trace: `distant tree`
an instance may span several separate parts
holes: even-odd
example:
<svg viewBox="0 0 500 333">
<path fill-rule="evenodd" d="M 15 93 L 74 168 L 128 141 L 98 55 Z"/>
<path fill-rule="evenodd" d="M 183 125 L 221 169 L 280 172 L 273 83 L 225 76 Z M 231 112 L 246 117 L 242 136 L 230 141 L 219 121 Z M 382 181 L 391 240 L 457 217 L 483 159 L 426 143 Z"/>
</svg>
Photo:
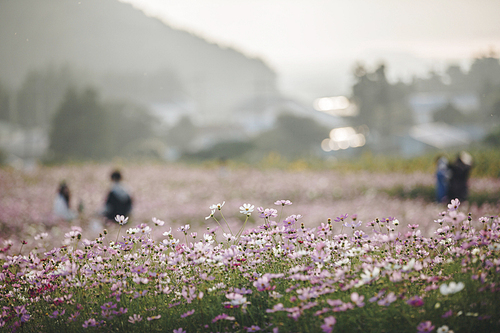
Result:
<svg viewBox="0 0 500 333">
<path fill-rule="evenodd" d="M 385 73 L 386 67 L 382 64 L 373 72 L 368 72 L 362 65 L 358 64 L 354 71 L 356 81 L 352 88 L 352 99 L 358 107 L 358 115 L 350 119 L 353 126 L 367 125 L 373 133 L 377 133 L 383 139 L 388 139 L 393 135 L 401 131 L 400 128 L 408 127 L 413 124 L 413 119 L 411 111 L 407 104 L 407 98 L 411 91 L 410 87 L 400 82 L 393 84 L 389 83 Z"/>
<path fill-rule="evenodd" d="M 289 114 L 281 114 L 277 119 L 274 128 L 261 134 L 254 141 L 254 145 L 259 151 L 268 152 L 274 151 L 285 157 L 293 159 L 293 158 L 304 157 L 314 155 L 314 152 L 320 150 L 321 141 L 329 136 L 330 129 L 322 126 L 310 118 L 297 116 Z"/>
<path fill-rule="evenodd" d="M 500 64 L 498 56 L 496 56 L 494 52 L 489 53 L 491 54 L 478 58 L 474 59 L 474 61 L 471 65 L 468 75 L 468 79 L 470 83 L 471 87 L 475 88 L 478 93 L 488 93 L 484 91 L 489 86 L 494 86 L 500 84 Z"/>
<path fill-rule="evenodd" d="M 486 144 L 490 146 L 497 147 L 497 148 L 500 147 L 500 127 L 498 126 L 486 136 L 483 141 Z"/>
<path fill-rule="evenodd" d="M 10 110 L 10 97 L 8 92 L 5 87 L 1 84 L 0 85 L 0 121 L 4 121 L 8 122 L 11 121 Z"/>
<path fill-rule="evenodd" d="M 145 108 L 129 103 L 122 102 L 106 103 L 101 102 L 96 89 L 88 88 L 80 93 L 71 87 L 67 92 L 53 119 L 52 128 L 50 134 L 50 148 L 55 154 L 55 159 L 103 159 L 118 156 L 127 156 L 132 149 L 137 150 L 141 143 L 153 137 L 153 125 L 155 121 Z"/>
<path fill-rule="evenodd" d="M 500 99 L 496 101 L 491 108 L 491 111 L 490 116 L 495 118 L 495 121 L 499 121 L 500 119 Z"/>
<path fill-rule="evenodd" d="M 99 159 L 109 156 L 110 134 L 107 130 L 110 119 L 98 99 L 98 93 L 94 90 L 89 88 L 79 95 L 75 89 L 69 89 L 53 120 L 52 129 L 50 135 L 50 149 L 55 153 L 57 158 Z"/>
<path fill-rule="evenodd" d="M 446 106 L 440 109 L 436 110 L 433 114 L 433 120 L 436 122 L 442 122 L 450 124 L 457 124 L 462 123 L 465 121 L 465 117 L 463 113 L 456 108 L 452 103 L 448 103 Z"/>
<path fill-rule="evenodd" d="M 167 144 L 176 147 L 182 151 L 186 151 L 196 136 L 197 132 L 197 128 L 196 127 L 188 116 L 183 116 L 175 126 L 168 131 L 166 138 Z"/>
<path fill-rule="evenodd" d="M 137 146 L 155 136 L 153 132 L 153 126 L 156 121 L 154 117 L 149 114 L 148 110 L 143 107 L 131 103 L 119 102 L 105 104 L 106 112 L 109 119 L 107 131 L 109 134 L 109 144 L 110 154 L 114 156 L 120 155 L 125 156 L 132 154 L 132 150 L 138 150 Z"/>
<path fill-rule="evenodd" d="M 49 128 L 52 118 L 63 98 L 67 90 L 67 86 L 75 86 L 75 81 L 72 73 L 68 67 L 62 67 L 58 69 L 52 67 L 48 67 L 43 70 L 31 70 L 26 76 L 21 87 L 17 93 L 16 116 L 18 124 L 24 127 L 41 127 L 45 129 Z"/>
</svg>

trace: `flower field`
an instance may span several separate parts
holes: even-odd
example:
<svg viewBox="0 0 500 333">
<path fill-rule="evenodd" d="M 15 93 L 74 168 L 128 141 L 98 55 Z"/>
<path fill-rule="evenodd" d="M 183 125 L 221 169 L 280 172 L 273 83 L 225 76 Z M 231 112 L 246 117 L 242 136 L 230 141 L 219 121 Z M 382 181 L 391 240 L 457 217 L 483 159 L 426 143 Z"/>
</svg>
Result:
<svg viewBox="0 0 500 333">
<path fill-rule="evenodd" d="M 500 330 L 500 222 L 498 205 L 470 206 L 454 201 L 447 206 L 412 200 L 403 201 L 389 197 L 383 190 L 397 185 L 434 184 L 433 176 L 426 174 L 405 174 L 337 173 L 331 170 L 295 172 L 271 169 L 199 167 L 183 165 L 134 165 L 123 167 L 124 181 L 135 199 L 132 216 L 117 218 L 117 223 L 99 224 L 95 212 L 100 209 L 106 194 L 112 165 L 87 164 L 71 166 L 43 167 L 28 173 L 0 168 L 0 219 L 2 248 L 0 254 L 0 325 L 2 330 L 29 332 L 91 331 L 232 332 L 330 332 L 334 331 L 405 332 L 491 332 Z M 81 201 L 85 210 L 72 222 L 61 221 L 51 216 L 52 201 L 60 180 L 66 180 L 71 190 L 73 208 Z M 471 179 L 470 186 L 473 190 L 490 192 L 500 187 L 498 179 Z"/>
</svg>

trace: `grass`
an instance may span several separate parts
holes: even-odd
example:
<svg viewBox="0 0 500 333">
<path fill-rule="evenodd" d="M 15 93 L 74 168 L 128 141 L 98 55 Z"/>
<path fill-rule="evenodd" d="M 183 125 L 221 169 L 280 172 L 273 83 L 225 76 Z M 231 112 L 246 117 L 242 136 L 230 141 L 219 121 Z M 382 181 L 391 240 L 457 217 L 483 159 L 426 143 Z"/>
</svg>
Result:
<svg viewBox="0 0 500 333">
<path fill-rule="evenodd" d="M 405 200 L 413 200 L 418 199 L 423 200 L 430 203 L 436 200 L 435 186 L 417 185 L 409 187 L 401 185 L 398 185 L 384 190 L 382 191 L 393 197 Z M 468 197 L 469 204 L 474 204 L 480 207 L 484 204 L 491 204 L 495 205 L 500 203 L 500 190 L 494 192 L 479 192 L 471 191 Z"/>
</svg>

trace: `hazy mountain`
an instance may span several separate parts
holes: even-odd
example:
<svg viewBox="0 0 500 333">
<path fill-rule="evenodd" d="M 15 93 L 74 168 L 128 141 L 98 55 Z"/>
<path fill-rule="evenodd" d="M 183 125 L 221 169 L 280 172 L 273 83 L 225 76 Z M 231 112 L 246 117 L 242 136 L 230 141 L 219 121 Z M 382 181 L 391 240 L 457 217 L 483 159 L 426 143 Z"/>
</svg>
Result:
<svg viewBox="0 0 500 333">
<path fill-rule="evenodd" d="M 157 19 L 149 17 L 130 5 L 113 0 L 0 0 L 0 81 L 12 88 L 20 87 L 29 70 L 64 65 L 86 75 L 81 78 L 92 82 L 108 96 L 134 98 L 146 103 L 164 103 L 168 101 L 187 99 L 193 100 L 198 110 L 206 115 L 224 117 L 236 103 L 257 93 L 275 91 L 276 74 L 262 60 L 250 58 L 233 49 L 224 48 L 184 31 L 173 29 Z"/>
</svg>

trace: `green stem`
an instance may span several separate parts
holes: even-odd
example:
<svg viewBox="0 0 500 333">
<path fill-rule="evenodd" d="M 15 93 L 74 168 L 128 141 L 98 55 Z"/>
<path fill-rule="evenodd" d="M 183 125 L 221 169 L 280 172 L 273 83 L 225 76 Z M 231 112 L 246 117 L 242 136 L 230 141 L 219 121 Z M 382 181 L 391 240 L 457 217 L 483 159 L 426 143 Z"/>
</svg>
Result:
<svg viewBox="0 0 500 333">
<path fill-rule="evenodd" d="M 278 217 L 278 222 L 281 222 L 281 217 L 284 207 L 284 206 L 283 204 L 280 212 L 280 213 Z"/>
<path fill-rule="evenodd" d="M 119 230 L 120 231 L 118 231 L 116 240 L 115 241 L 115 245 L 117 243 L 119 236 L 122 226 L 121 224 Z"/>
<path fill-rule="evenodd" d="M 214 219 L 220 227 L 223 232 L 224 232 L 224 230 L 219 221 L 214 217 L 213 216 Z"/>
<path fill-rule="evenodd" d="M 239 231 L 236 236 L 236 243 L 234 244 L 238 244 L 239 239 L 241 235 L 245 229 L 244 229 L 247 222 L 249 218 L 249 215 L 247 215 L 247 216 L 242 227 Z"/>
<path fill-rule="evenodd" d="M 221 215 L 227 226 L 232 236 L 233 236 L 233 234 L 231 230 L 227 221 L 221 211 Z"/>
</svg>

